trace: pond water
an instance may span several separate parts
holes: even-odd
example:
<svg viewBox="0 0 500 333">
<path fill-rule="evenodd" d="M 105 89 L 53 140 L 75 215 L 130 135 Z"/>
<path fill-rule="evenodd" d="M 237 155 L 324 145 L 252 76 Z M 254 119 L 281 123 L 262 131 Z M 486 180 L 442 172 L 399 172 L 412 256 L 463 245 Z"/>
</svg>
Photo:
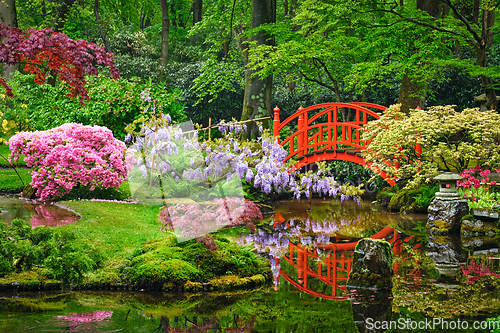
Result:
<svg viewBox="0 0 500 333">
<path fill-rule="evenodd" d="M 59 204 L 44 204 L 37 202 L 16 197 L 4 196 L 0 196 L 0 222 L 4 222 L 9 224 L 15 219 L 21 219 L 30 223 L 34 229 L 34 227 L 43 225 L 52 227 L 70 224 L 74 223 L 81 218 L 78 214 Z"/>
<path fill-rule="evenodd" d="M 415 227 L 419 220 L 425 220 L 426 216 L 391 214 L 366 203 L 360 207 L 349 202 L 314 200 L 275 203 L 274 214 L 269 214 L 256 234 L 236 236 L 238 243 L 253 242 L 256 250 L 271 261 L 275 278 L 274 284 L 259 290 L 203 294 L 114 292 L 0 293 L 0 332 L 6 332 L 284 332 L 478 332 L 489 332 L 485 319 L 500 316 L 500 268 L 497 238 L 426 237 L 425 232 Z M 391 243 L 395 252 L 393 287 L 391 292 L 349 291 L 345 285 L 352 261 L 354 247 L 358 239 L 367 236 L 385 239 Z"/>
</svg>

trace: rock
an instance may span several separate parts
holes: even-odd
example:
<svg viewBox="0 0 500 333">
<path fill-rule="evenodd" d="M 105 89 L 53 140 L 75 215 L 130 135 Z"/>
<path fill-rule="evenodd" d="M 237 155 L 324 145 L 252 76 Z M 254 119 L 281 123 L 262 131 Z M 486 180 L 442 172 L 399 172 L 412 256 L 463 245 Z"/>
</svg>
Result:
<svg viewBox="0 0 500 333">
<path fill-rule="evenodd" d="M 493 237 L 497 235 L 500 231 L 497 224 L 493 222 L 489 222 L 481 220 L 477 220 L 473 221 L 467 219 L 463 219 L 461 224 L 461 228 L 460 232 L 462 236 L 468 237 L 475 236 L 484 236 Z"/>
<path fill-rule="evenodd" d="M 469 208 L 466 199 L 450 200 L 443 200 L 436 198 L 431 203 L 428 208 L 428 213 L 427 230 L 434 235 L 445 235 L 449 233 L 454 233 L 459 231 L 461 226 L 461 218 L 469 213 Z"/>
<path fill-rule="evenodd" d="M 35 195 L 35 191 L 30 184 L 26 184 L 28 185 L 25 185 L 22 192 L 22 196 L 29 199 L 35 199 L 36 197 Z"/>
<path fill-rule="evenodd" d="M 392 278 L 393 274 L 392 261 L 393 254 L 391 245 L 387 241 L 366 238 L 359 241 L 356 247 L 350 274 L 347 283 L 347 287 L 355 289 L 392 289 Z"/>
<path fill-rule="evenodd" d="M 499 213 L 496 211 L 491 211 L 486 209 L 484 210 L 478 210 L 474 209 L 473 212 L 473 216 L 476 218 L 481 220 L 485 222 L 497 222 L 499 219 Z"/>
</svg>

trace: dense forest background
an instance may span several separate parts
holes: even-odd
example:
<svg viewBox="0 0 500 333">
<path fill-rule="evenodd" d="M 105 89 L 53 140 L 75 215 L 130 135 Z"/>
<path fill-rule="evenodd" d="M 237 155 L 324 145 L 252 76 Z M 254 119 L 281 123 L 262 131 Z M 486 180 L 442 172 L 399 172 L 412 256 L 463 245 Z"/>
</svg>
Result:
<svg viewBox="0 0 500 333">
<path fill-rule="evenodd" d="M 473 98 L 484 93 L 484 108 L 496 109 L 500 58 L 496 33 L 499 25 L 495 17 L 499 3 L 491 0 L 175 0 L 0 0 L 0 22 L 23 29 L 49 27 L 74 39 L 83 39 L 98 44 L 116 56 L 115 61 L 122 78 L 137 84 L 159 84 L 161 88 L 171 92 L 184 104 L 187 117 L 198 123 L 207 124 L 209 119 L 247 119 L 270 115 L 273 107 L 278 104 L 283 116 L 294 113 L 300 105 L 306 106 L 324 102 L 367 101 L 387 106 L 400 102 L 407 113 L 410 108 L 454 104 L 459 110 L 480 105 Z M 2 77 L 11 77 L 14 67 L 2 65 Z"/>
</svg>

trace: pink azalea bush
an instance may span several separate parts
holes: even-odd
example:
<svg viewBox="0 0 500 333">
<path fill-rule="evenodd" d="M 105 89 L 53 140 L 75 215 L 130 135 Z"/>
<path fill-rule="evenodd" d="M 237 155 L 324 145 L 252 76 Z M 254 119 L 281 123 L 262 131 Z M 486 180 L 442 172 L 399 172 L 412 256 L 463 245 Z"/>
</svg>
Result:
<svg viewBox="0 0 500 333">
<path fill-rule="evenodd" d="M 186 240 L 196 238 L 207 246 L 207 238 L 201 237 L 211 232 L 220 229 L 225 226 L 233 226 L 244 225 L 249 226 L 252 231 L 256 231 L 256 228 L 251 219 L 263 220 L 263 216 L 258 205 L 247 199 L 232 197 L 227 198 L 220 198 L 200 203 L 184 204 L 177 204 L 170 206 L 164 206 L 160 209 L 159 218 L 162 230 L 177 231 L 181 240 Z"/>
<path fill-rule="evenodd" d="M 13 136 L 8 142 L 11 151 L 9 161 L 17 161 L 21 153 L 26 156 L 25 161 L 28 167 L 33 167 L 31 185 L 36 191 L 36 196 L 42 200 L 62 196 L 78 185 L 88 186 L 91 191 L 97 188 L 119 187 L 123 181 L 127 179 L 127 172 L 125 164 L 125 155 L 126 147 L 124 143 L 114 138 L 112 132 L 105 127 L 95 126 L 88 126 L 72 123 L 68 123 L 46 131 L 26 132 L 21 132 Z"/>
</svg>

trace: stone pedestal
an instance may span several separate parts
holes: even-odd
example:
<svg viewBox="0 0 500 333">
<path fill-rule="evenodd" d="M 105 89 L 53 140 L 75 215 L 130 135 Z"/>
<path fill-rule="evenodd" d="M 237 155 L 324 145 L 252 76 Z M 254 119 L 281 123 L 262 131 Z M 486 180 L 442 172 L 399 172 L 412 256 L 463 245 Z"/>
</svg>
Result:
<svg viewBox="0 0 500 333">
<path fill-rule="evenodd" d="M 438 281 L 446 282 L 454 281 L 456 278 L 456 274 L 460 271 L 460 267 L 467 262 L 468 255 L 468 251 L 463 249 L 461 246 L 459 235 L 447 236 L 439 236 L 435 237 L 431 235 L 428 235 L 427 254 L 432 260 L 434 262 L 435 266 L 439 273 Z"/>
<path fill-rule="evenodd" d="M 347 283 L 347 288 L 358 289 L 372 289 L 379 290 L 392 288 L 392 278 L 393 274 L 392 261 L 393 253 L 391 245 L 387 241 L 366 238 L 359 241 L 356 247 L 350 274 Z"/>
<path fill-rule="evenodd" d="M 458 233 L 461 226 L 461 218 L 469 213 L 469 208 L 466 200 L 454 196 L 438 196 L 436 193 L 436 198 L 431 203 L 428 208 L 428 212 L 427 231 L 434 235 L 445 235 L 451 233 Z"/>
</svg>

